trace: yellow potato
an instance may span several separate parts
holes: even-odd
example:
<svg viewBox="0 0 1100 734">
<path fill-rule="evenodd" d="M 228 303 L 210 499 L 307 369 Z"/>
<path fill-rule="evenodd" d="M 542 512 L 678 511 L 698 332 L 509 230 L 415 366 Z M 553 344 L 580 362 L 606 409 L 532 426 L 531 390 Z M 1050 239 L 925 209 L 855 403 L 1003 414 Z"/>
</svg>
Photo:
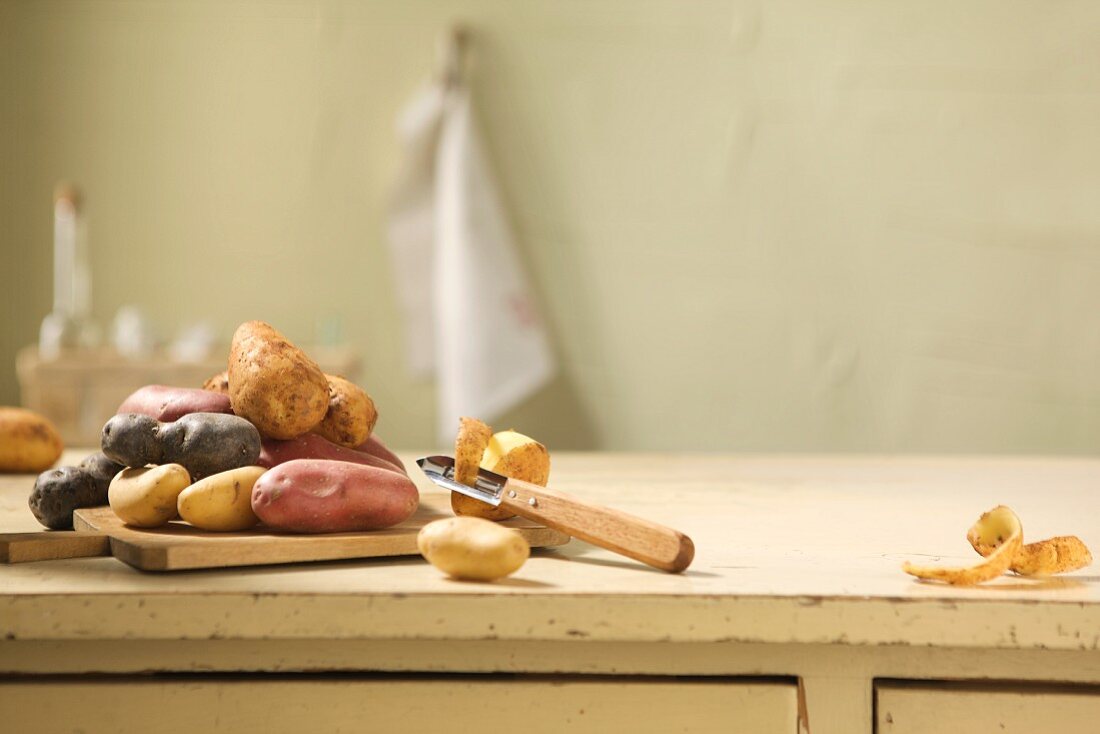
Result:
<svg viewBox="0 0 1100 734">
<path fill-rule="evenodd" d="M 63 443 L 57 430 L 48 419 L 32 411 L 20 408 L 0 407 L 0 472 L 39 473 L 51 467 L 59 458 L 63 449 Z"/>
<path fill-rule="evenodd" d="M 548 451 L 542 444 L 527 436 L 512 430 L 495 433 L 484 450 L 480 463 L 481 468 L 512 478 L 543 486 L 547 485 L 550 469 L 550 459 Z M 452 509 L 456 514 L 480 517 L 491 520 L 505 520 L 514 516 L 510 511 L 494 506 L 452 491 L 451 500 Z"/>
<path fill-rule="evenodd" d="M 418 548 L 423 556 L 435 567 L 455 578 L 466 580 L 490 581 L 510 575 L 519 569 L 530 555 L 529 543 L 516 531 L 484 519 L 472 517 L 454 517 L 429 523 L 420 530 L 417 539 Z"/>
<path fill-rule="evenodd" d="M 108 499 L 111 508 L 125 523 L 138 527 L 157 527 L 165 524 L 177 516 L 177 500 L 180 493 L 190 485 L 190 477 L 186 469 L 178 464 L 165 464 L 158 466 L 125 469 L 114 477 L 109 486 Z"/>
<path fill-rule="evenodd" d="M 253 485 L 268 470 L 264 467 L 247 466 L 211 475 L 189 486 L 180 493 L 177 499 L 179 517 L 200 529 L 214 531 L 237 531 L 252 527 L 258 523 L 258 519 L 252 509 L 251 498 Z"/>
<path fill-rule="evenodd" d="M 349 448 L 357 448 L 370 436 L 378 417 L 375 405 L 370 396 L 360 387 L 342 377 L 330 375 L 325 375 L 328 381 L 329 397 L 328 409 L 323 419 L 313 432 L 336 444 Z"/>
<path fill-rule="evenodd" d="M 329 383 L 315 362 L 270 325 L 259 321 L 244 322 L 234 334 L 229 358 L 228 373 L 229 394 L 234 413 L 251 421 L 265 436 L 283 440 L 295 438 L 311 431 L 321 423 L 329 407 Z"/>
</svg>

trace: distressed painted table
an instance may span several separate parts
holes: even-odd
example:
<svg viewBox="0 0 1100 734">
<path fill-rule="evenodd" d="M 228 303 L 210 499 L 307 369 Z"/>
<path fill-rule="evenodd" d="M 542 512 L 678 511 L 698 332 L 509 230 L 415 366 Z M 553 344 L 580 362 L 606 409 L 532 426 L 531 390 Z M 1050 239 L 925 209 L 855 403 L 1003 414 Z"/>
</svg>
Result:
<svg viewBox="0 0 1100 734">
<path fill-rule="evenodd" d="M 467 716 L 481 732 L 522 725 L 525 730 L 812 732 L 1095 732 L 1100 723 L 1100 577 L 1095 567 L 1061 578 L 1035 581 L 1007 576 L 986 587 L 963 589 L 914 582 L 898 569 L 905 557 L 974 561 L 964 531 L 981 512 L 1002 502 L 1018 510 L 1028 539 L 1074 533 L 1100 551 L 1100 461 L 1067 459 L 918 459 L 560 454 L 554 457 L 553 485 L 679 527 L 696 539 L 697 561 L 683 576 L 664 575 L 577 541 L 557 551 L 538 551 L 515 578 L 492 584 L 451 582 L 418 558 L 155 575 L 139 572 L 110 557 L 0 566 L 0 717 L 17 731 L 204 731 L 220 726 L 242 732 L 346 730 L 456 726 Z M 0 477 L 0 530 L 35 529 L 25 503 L 30 477 Z"/>
</svg>

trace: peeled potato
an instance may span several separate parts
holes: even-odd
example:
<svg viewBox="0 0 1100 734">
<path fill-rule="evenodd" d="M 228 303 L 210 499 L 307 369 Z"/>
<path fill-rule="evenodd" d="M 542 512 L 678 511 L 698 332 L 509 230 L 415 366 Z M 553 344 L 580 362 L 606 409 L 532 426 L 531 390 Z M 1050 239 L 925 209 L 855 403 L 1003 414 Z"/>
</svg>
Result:
<svg viewBox="0 0 1100 734">
<path fill-rule="evenodd" d="M 0 407 L 0 472 L 40 473 L 46 470 L 58 460 L 63 450 L 63 443 L 57 430 L 47 418 L 30 410 L 11 407 Z"/>
<path fill-rule="evenodd" d="M 550 456 L 545 446 L 530 437 L 512 430 L 498 432 L 493 435 L 484 449 L 480 464 L 481 468 L 512 478 L 543 486 L 547 484 L 550 471 Z M 509 510 L 496 507 L 452 491 L 451 498 L 452 509 L 456 514 L 472 516 L 493 520 L 505 520 L 514 516 Z"/>
<path fill-rule="evenodd" d="M 229 394 L 234 413 L 252 422 L 264 436 L 285 440 L 308 433 L 320 424 L 329 409 L 329 382 L 316 363 L 269 324 L 257 320 L 240 324 L 232 340 L 228 369 Z"/>
<path fill-rule="evenodd" d="M 517 531 L 480 518 L 468 517 L 455 517 L 431 522 L 420 530 L 417 537 L 418 550 L 433 565 L 454 578 L 469 580 L 490 581 L 510 575 L 520 568 L 530 555 L 530 545 Z"/>
<path fill-rule="evenodd" d="M 498 474 L 543 486 L 547 484 L 550 471 L 550 458 L 546 447 L 534 439 L 513 430 L 497 432 L 490 441 L 483 455 L 481 466 Z"/>
<path fill-rule="evenodd" d="M 1023 530 L 1019 518 L 1010 508 L 1002 505 L 984 513 L 969 531 L 968 538 L 973 538 L 972 542 L 995 547 L 983 562 L 969 567 L 950 567 L 930 565 L 919 565 L 908 562 L 903 563 L 903 571 L 921 579 L 942 581 L 954 585 L 972 585 L 997 578 L 1007 571 L 1022 545 Z"/>
<path fill-rule="evenodd" d="M 325 374 L 329 384 L 329 402 L 327 411 L 323 419 L 313 432 L 336 444 L 349 448 L 356 448 L 367 440 L 374 428 L 378 415 L 374 402 L 368 394 L 360 387 L 342 377 Z"/>
</svg>

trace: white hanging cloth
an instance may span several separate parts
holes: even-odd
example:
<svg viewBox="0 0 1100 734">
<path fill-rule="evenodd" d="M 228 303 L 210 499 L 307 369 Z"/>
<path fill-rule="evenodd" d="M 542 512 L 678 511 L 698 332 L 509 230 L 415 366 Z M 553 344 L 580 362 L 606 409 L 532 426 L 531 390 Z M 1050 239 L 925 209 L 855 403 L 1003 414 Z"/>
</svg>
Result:
<svg viewBox="0 0 1100 734">
<path fill-rule="evenodd" d="M 398 125 L 404 160 L 392 201 L 388 235 L 397 288 L 405 323 L 406 356 L 411 374 L 421 377 L 435 375 L 438 385 L 437 431 L 442 444 L 453 442 L 460 416 L 472 416 L 491 422 L 545 385 L 557 370 L 549 340 L 516 251 L 516 247 L 473 115 L 469 90 L 452 76 L 421 91 L 401 113 Z"/>
</svg>

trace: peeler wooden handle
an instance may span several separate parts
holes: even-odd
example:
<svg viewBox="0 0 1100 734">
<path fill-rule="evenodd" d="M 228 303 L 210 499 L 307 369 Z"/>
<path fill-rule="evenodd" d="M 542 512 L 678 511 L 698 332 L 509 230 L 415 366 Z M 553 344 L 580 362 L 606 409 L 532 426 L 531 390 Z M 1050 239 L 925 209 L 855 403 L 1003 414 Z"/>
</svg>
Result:
<svg viewBox="0 0 1100 734">
<path fill-rule="evenodd" d="M 504 485 L 499 506 L 519 515 L 659 569 L 674 573 L 683 572 L 694 558 L 694 544 L 688 536 L 671 528 L 552 489 L 509 478 Z"/>
</svg>

